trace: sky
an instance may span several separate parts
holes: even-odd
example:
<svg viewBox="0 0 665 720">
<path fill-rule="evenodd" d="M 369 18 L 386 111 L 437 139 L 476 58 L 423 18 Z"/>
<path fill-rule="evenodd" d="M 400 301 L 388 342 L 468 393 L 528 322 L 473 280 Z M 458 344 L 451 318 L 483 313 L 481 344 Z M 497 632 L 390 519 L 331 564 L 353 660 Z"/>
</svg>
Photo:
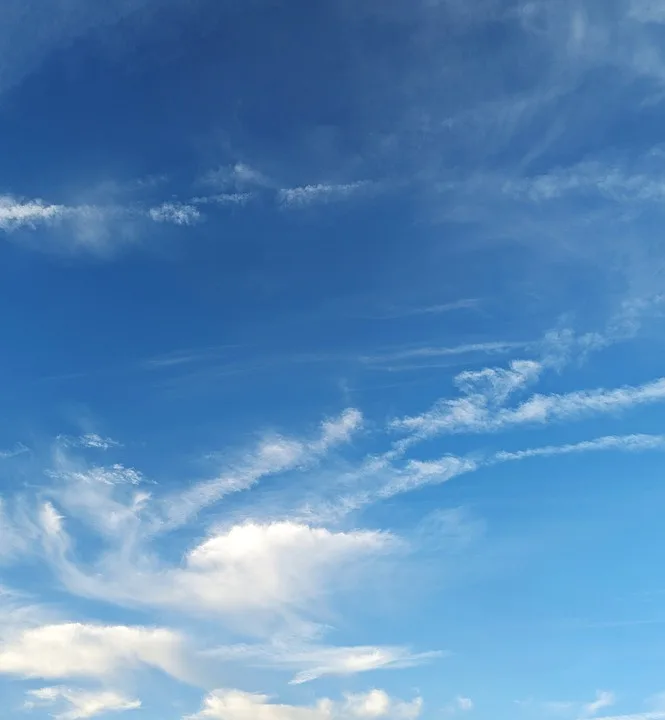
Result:
<svg viewBox="0 0 665 720">
<path fill-rule="evenodd" d="M 2 0 L 0 8 L 0 690 L 2 719 L 316 720 L 665 720 L 665 464 L 665 286 L 665 0 L 27 0 Z"/>
</svg>

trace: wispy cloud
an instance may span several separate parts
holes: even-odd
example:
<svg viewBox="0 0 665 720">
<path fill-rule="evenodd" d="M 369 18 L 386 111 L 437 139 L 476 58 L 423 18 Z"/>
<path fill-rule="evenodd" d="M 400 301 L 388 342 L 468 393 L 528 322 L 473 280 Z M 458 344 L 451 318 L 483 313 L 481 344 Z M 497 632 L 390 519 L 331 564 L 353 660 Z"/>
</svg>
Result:
<svg viewBox="0 0 665 720">
<path fill-rule="evenodd" d="M 274 181 L 261 171 L 245 162 L 237 162 L 230 165 L 224 165 L 209 171 L 200 178 L 200 184 L 210 186 L 219 190 L 223 191 L 222 196 L 238 196 L 249 195 L 252 189 L 268 189 L 274 187 Z"/>
<path fill-rule="evenodd" d="M 220 500 L 230 494 L 247 490 L 265 477 L 308 466 L 337 445 L 348 442 L 352 436 L 362 426 L 362 414 L 356 409 L 348 408 L 338 418 L 326 420 L 322 423 L 319 436 L 311 440 L 303 440 L 274 435 L 263 438 L 255 449 L 247 454 L 240 462 L 216 478 L 197 483 L 190 489 L 176 494 L 166 500 L 163 507 L 165 517 L 161 523 L 166 527 L 184 523 L 202 509 Z"/>
<path fill-rule="evenodd" d="M 91 449 L 108 450 L 115 447 L 121 447 L 121 443 L 109 437 L 104 437 L 96 433 L 87 433 L 77 437 L 64 436 L 58 436 L 57 441 L 65 446 L 86 448 Z"/>
<path fill-rule="evenodd" d="M 445 706 L 443 712 L 449 715 L 456 714 L 461 712 L 464 713 L 472 711 L 474 708 L 474 703 L 470 697 L 459 696 Z"/>
<path fill-rule="evenodd" d="M 245 645 L 220 647 L 208 653 L 216 658 L 243 662 L 261 667 L 272 667 L 294 669 L 298 671 L 291 680 L 291 684 L 300 684 L 327 676 L 344 676 L 383 669 L 396 669 L 416 666 L 440 657 L 443 653 L 437 652 L 414 653 L 411 649 L 405 647 L 375 646 L 336 647 L 332 646 L 295 644 L 282 642 L 276 642 L 270 645 Z"/>
<path fill-rule="evenodd" d="M 82 720 L 106 713 L 117 712 L 139 709 L 142 705 L 139 700 L 131 699 L 120 693 L 110 690 L 90 690 L 74 689 L 62 686 L 57 686 L 31 690 L 26 693 L 29 697 L 24 706 L 28 710 L 55 705 L 61 705 L 65 708 L 52 716 L 57 720 Z"/>
<path fill-rule="evenodd" d="M 367 181 L 358 181 L 353 183 L 339 184 L 328 184 L 322 183 L 290 188 L 284 188 L 278 191 L 277 199 L 280 204 L 290 207 L 302 207 L 317 203 L 329 203 L 347 199 L 370 188 L 372 184 Z"/>
<path fill-rule="evenodd" d="M 592 440 L 569 444 L 540 447 L 512 452 L 500 451 L 493 456 L 495 460 L 500 462 L 518 460 L 536 457 L 547 457 L 588 452 L 611 450 L 617 450 L 631 452 L 639 452 L 649 450 L 665 450 L 665 436 L 659 435 L 636 434 L 620 436 L 606 436 Z"/>
<path fill-rule="evenodd" d="M 1 195 L 0 200 L 0 231 L 13 236 L 21 230 L 34 231 L 44 228 L 61 231 L 46 242 L 42 241 L 38 244 L 26 241 L 26 245 L 47 250 L 65 250 L 69 252 L 90 252 L 106 257 L 120 246 L 138 243 L 139 237 L 138 231 L 142 222 L 168 223 L 183 226 L 193 224 L 202 218 L 200 211 L 193 205 L 170 201 L 157 206 L 147 208 L 139 203 L 123 205 L 115 202 L 72 205 L 49 203 L 41 199 L 30 199 L 18 198 L 11 195 Z"/>
<path fill-rule="evenodd" d="M 462 398 L 451 400 L 442 400 L 431 410 L 421 415 L 403 418 L 393 421 L 393 427 L 397 430 L 406 431 L 418 437 L 426 437 L 442 433 L 479 432 L 494 432 L 515 426 L 577 420 L 589 416 L 621 411 L 634 407 L 665 401 L 665 379 L 661 378 L 643 385 L 608 389 L 603 388 L 559 394 L 546 395 L 536 394 L 514 408 L 492 407 L 493 395 L 485 392 L 470 392 L 468 388 L 462 386 L 464 393 Z"/>
<path fill-rule="evenodd" d="M 517 705 L 527 708 L 537 708 L 540 713 L 554 717 L 559 717 L 574 718 L 574 720 L 589 720 L 596 717 L 600 711 L 612 706 L 615 704 L 616 700 L 614 693 L 609 691 L 598 690 L 594 700 L 587 702 L 568 700 L 545 701 L 541 702 L 535 701 L 531 699 L 516 702 Z"/>
<path fill-rule="evenodd" d="M 411 307 L 388 309 L 382 313 L 378 313 L 371 318 L 374 319 L 385 319 L 385 320 L 398 319 L 419 316 L 440 315 L 455 312 L 461 310 L 468 310 L 477 309 L 481 303 L 480 299 L 468 298 L 444 303 Z"/>
<path fill-rule="evenodd" d="M 228 193 L 221 193 L 205 196 L 197 196 L 192 198 L 189 202 L 195 205 L 200 204 L 204 205 L 209 204 L 216 204 L 226 206 L 241 206 L 245 205 L 252 200 L 253 196 L 252 192 L 230 192 Z"/>
<path fill-rule="evenodd" d="M 399 369 L 404 367 L 398 364 L 410 361 L 419 361 L 476 354 L 504 354 L 514 350 L 524 348 L 529 343 L 521 342 L 513 342 L 498 341 L 494 342 L 471 343 L 454 346 L 437 346 L 413 347 L 396 350 L 389 350 L 379 354 L 361 356 L 360 361 L 374 367 L 388 369 Z"/>
<path fill-rule="evenodd" d="M 590 718 L 596 716 L 598 712 L 615 704 L 616 700 L 614 693 L 609 691 L 597 691 L 596 695 L 596 699 L 584 705 L 582 709 L 582 718 Z"/>
<path fill-rule="evenodd" d="M 0 450 L 0 460 L 5 459 L 9 459 L 21 455 L 23 455 L 30 452 L 29 448 L 21 443 L 18 443 L 14 448 L 8 449 Z"/>
</svg>

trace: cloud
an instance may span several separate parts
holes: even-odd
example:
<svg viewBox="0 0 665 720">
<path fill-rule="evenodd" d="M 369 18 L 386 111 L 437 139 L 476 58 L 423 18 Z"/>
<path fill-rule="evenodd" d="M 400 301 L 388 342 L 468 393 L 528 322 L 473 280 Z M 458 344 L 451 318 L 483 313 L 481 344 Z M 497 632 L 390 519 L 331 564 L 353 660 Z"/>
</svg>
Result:
<svg viewBox="0 0 665 720">
<path fill-rule="evenodd" d="M 72 542 L 63 529 L 61 516 L 46 537 L 50 561 L 67 589 L 76 594 L 131 606 L 160 607 L 173 608 L 181 612 L 216 616 L 255 635 L 285 627 L 296 633 L 307 617 L 321 613 L 326 593 L 334 586 L 338 588 L 341 581 L 362 562 L 397 548 L 401 542 L 391 533 L 373 531 L 333 532 L 324 528 L 288 521 L 261 524 L 249 521 L 216 532 L 187 552 L 180 566 L 166 566 L 144 555 L 135 556 L 132 546 L 121 545 L 118 552 L 102 556 L 98 565 L 87 568 L 76 564 L 70 557 Z M 49 517 L 56 512 L 50 507 Z"/>
<path fill-rule="evenodd" d="M 480 304 L 480 299 L 468 298 L 439 304 L 416 307 L 388 310 L 382 313 L 372 317 L 372 319 L 377 319 L 390 320 L 425 315 L 438 315 L 445 314 L 461 310 L 469 310 L 478 308 Z"/>
<path fill-rule="evenodd" d="M 277 193 L 277 200 L 282 205 L 290 207 L 302 207 L 317 203 L 329 203 L 344 200 L 352 197 L 362 191 L 367 189 L 372 185 L 367 180 L 344 184 L 318 184 L 282 189 Z"/>
<path fill-rule="evenodd" d="M 73 447 L 78 447 L 94 449 L 107 450 L 116 447 L 120 447 L 121 443 L 109 437 L 103 437 L 96 433 L 88 433 L 74 438 L 59 435 L 58 439 L 62 444 Z"/>
<path fill-rule="evenodd" d="M 518 460 L 534 457 L 547 457 L 585 452 L 602 451 L 615 449 L 630 452 L 639 452 L 647 450 L 665 450 L 665 436 L 660 435 L 635 434 L 620 436 L 606 436 L 592 440 L 569 444 L 540 447 L 512 452 L 500 451 L 492 457 L 498 462 Z"/>
<path fill-rule="evenodd" d="M 0 563 L 11 561 L 27 550 L 29 546 L 30 538 L 27 534 L 7 513 L 5 500 L 0 496 Z"/>
<path fill-rule="evenodd" d="M 239 690 L 217 690 L 205 697 L 202 709 L 196 714 L 188 716 L 185 720 L 345 720 L 353 718 L 382 718 L 398 720 L 413 720 L 419 716 L 423 702 L 418 698 L 411 702 L 404 702 L 393 699 L 382 690 L 373 690 L 365 694 L 347 694 L 342 702 L 334 702 L 329 699 L 321 699 L 313 706 L 297 706 L 271 703 L 269 696 L 244 692 Z"/>
<path fill-rule="evenodd" d="M 78 208 L 57 204 L 48 204 L 40 199 L 30 200 L 20 199 L 10 195 L 0 195 L 0 230 L 10 232 L 25 227 L 33 229 L 40 225 L 54 225 L 77 214 L 84 214 L 90 210 L 84 207 Z"/>
<path fill-rule="evenodd" d="M 589 718 L 596 716 L 599 711 L 615 704 L 616 699 L 614 693 L 607 691 L 598 691 L 596 694 L 596 699 L 586 704 L 583 708 L 582 713 L 582 717 Z"/>
<path fill-rule="evenodd" d="M 144 476 L 137 470 L 118 463 L 108 466 L 89 466 L 81 460 L 74 460 L 58 449 L 55 454 L 53 468 L 46 473 L 56 481 L 48 490 L 47 495 L 69 514 L 85 522 L 89 528 L 128 549 L 136 539 L 139 529 L 140 517 L 150 494 L 136 487 L 144 482 Z M 54 542 L 68 544 L 62 525 L 62 518 L 51 502 L 42 508 L 42 518 L 46 518 L 47 536 Z M 57 524 L 52 520 L 56 515 L 58 519 Z"/>
<path fill-rule="evenodd" d="M 12 458 L 30 452 L 29 448 L 19 442 L 14 448 L 7 450 L 0 450 L 0 460 Z"/>
<path fill-rule="evenodd" d="M 117 692 L 110 690 L 98 690 L 94 691 L 68 688 L 69 687 L 46 687 L 39 689 L 31 690 L 27 693 L 30 698 L 25 704 L 25 708 L 30 710 L 36 707 L 41 707 L 61 703 L 66 705 L 66 709 L 53 715 L 56 720 L 80 720 L 111 712 L 119 712 L 138 709 L 142 706 L 140 701 L 131 699 Z"/>
<path fill-rule="evenodd" d="M 176 202 L 165 202 L 162 205 L 148 209 L 148 215 L 153 221 L 161 223 L 172 223 L 178 225 L 193 225 L 201 219 L 201 213 L 195 206 Z"/>
<path fill-rule="evenodd" d="M 571 194 L 586 195 L 596 194 L 617 202 L 661 202 L 665 196 L 665 183 L 660 176 L 648 174 L 626 174 L 622 168 L 598 162 L 586 162 L 574 166 L 554 169 L 543 175 L 512 181 L 508 180 L 503 183 L 502 191 L 507 195 L 518 198 L 522 197 L 535 202 L 552 201 Z"/>
<path fill-rule="evenodd" d="M 362 427 L 363 419 L 362 413 L 358 410 L 354 408 L 348 408 L 337 418 L 324 420 L 321 426 L 321 435 L 319 439 L 315 440 L 309 444 L 310 450 L 317 454 L 326 452 L 337 445 L 349 442 L 354 434 Z"/>
<path fill-rule="evenodd" d="M 416 666 L 441 656 L 440 652 L 413 653 L 409 648 L 385 646 L 364 646 L 338 647 L 318 645 L 302 645 L 276 642 L 270 645 L 254 645 L 224 646 L 208 653 L 216 658 L 244 662 L 259 667 L 271 667 L 297 669 L 298 673 L 291 679 L 290 684 L 300 684 L 328 676 L 345 676 L 382 669 L 396 669 Z"/>
<path fill-rule="evenodd" d="M 474 709 L 474 702 L 469 697 L 459 696 L 443 708 L 446 714 L 455 714 L 459 712 L 469 712 Z"/>
<path fill-rule="evenodd" d="M 253 198 L 253 194 L 248 192 L 234 192 L 230 193 L 222 193 L 206 196 L 198 196 L 191 199 L 189 203 L 198 204 L 216 204 L 226 206 L 242 206 L 247 204 Z"/>
<path fill-rule="evenodd" d="M 0 195 L 0 230 L 10 235 L 20 230 L 36 230 L 40 228 L 67 229 L 66 233 L 60 232 L 46 243 L 33 241 L 21 236 L 26 246 L 50 251 L 91 252 L 103 257 L 108 257 L 121 245 L 137 243 L 139 225 L 147 219 L 154 222 L 181 225 L 190 225 L 202 218 L 201 213 L 195 206 L 171 201 L 146 209 L 137 204 L 123 205 L 115 202 L 72 205 L 49 203 L 41 199 L 30 199 L 18 198 L 12 195 Z"/>
<path fill-rule="evenodd" d="M 21 677 L 49 679 L 76 677 L 105 678 L 121 671 L 134 670 L 142 666 L 153 667 L 177 678 L 184 679 L 187 675 L 182 659 L 183 640 L 179 634 L 173 631 L 161 628 L 65 623 L 30 628 L 19 631 L 0 644 L 0 674 L 17 675 Z"/>
<path fill-rule="evenodd" d="M 460 356 L 478 353 L 483 354 L 503 354 L 519 348 L 525 347 L 526 343 L 520 342 L 484 342 L 482 343 L 472 343 L 446 347 L 414 347 L 361 357 L 360 360 L 365 364 L 380 367 L 384 365 L 388 365 L 387 369 L 401 369 L 393 364 L 406 361 L 421 360 Z"/>
<path fill-rule="evenodd" d="M 228 194 L 230 190 L 232 195 L 239 194 L 241 195 L 246 194 L 246 188 L 268 188 L 273 186 L 273 181 L 260 171 L 246 163 L 238 162 L 233 165 L 224 166 L 208 172 L 201 180 L 202 184 L 209 185 L 224 190 Z"/>
<path fill-rule="evenodd" d="M 494 394 L 495 388 L 482 392 L 471 391 L 463 384 L 461 388 L 465 395 L 462 399 L 442 400 L 431 410 L 421 415 L 402 418 L 392 422 L 393 428 L 411 433 L 416 437 L 426 437 L 440 433 L 481 432 L 494 432 L 515 426 L 577 420 L 589 416 L 622 411 L 633 407 L 665 401 L 665 377 L 639 386 L 628 386 L 612 389 L 595 389 L 548 395 L 536 394 L 514 408 L 492 407 L 493 400 L 500 399 Z"/>
<path fill-rule="evenodd" d="M 321 425 L 320 433 L 317 438 L 307 441 L 275 435 L 263 438 L 254 450 L 250 452 L 229 470 L 214 479 L 197 483 L 190 489 L 167 498 L 162 504 L 164 518 L 160 521 L 163 529 L 182 524 L 202 509 L 217 502 L 228 495 L 250 489 L 263 478 L 288 471 L 303 468 L 314 462 L 337 445 L 348 442 L 362 425 L 362 414 L 356 408 L 348 408 L 338 418 L 325 420 Z"/>
</svg>

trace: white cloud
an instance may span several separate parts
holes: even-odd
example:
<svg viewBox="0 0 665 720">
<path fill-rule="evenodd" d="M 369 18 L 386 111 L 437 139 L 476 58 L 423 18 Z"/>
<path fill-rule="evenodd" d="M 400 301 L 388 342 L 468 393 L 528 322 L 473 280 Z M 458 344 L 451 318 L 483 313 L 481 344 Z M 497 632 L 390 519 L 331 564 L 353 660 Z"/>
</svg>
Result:
<svg viewBox="0 0 665 720">
<path fill-rule="evenodd" d="M 455 714 L 461 712 L 469 712 L 475 708 L 474 702 L 470 698 L 462 696 L 458 696 L 444 707 L 444 712 L 449 715 Z"/>
<path fill-rule="evenodd" d="M 121 443 L 109 437 L 103 437 L 96 433 L 87 433 L 76 438 L 60 438 L 65 444 L 80 447 L 94 449 L 107 450 L 113 447 L 119 447 Z"/>
<path fill-rule="evenodd" d="M 215 535 L 196 547 L 185 556 L 185 567 L 168 573 L 170 596 L 163 598 L 161 602 L 197 606 L 214 613 L 246 613 L 251 610 L 274 612 L 292 608 L 306 609 L 321 593 L 336 571 L 366 555 L 386 551 L 396 541 L 390 534 L 368 531 L 336 532 L 290 522 L 277 522 L 263 525 L 248 522 Z"/>
<path fill-rule="evenodd" d="M 148 214 L 151 219 L 156 222 L 166 222 L 173 223 L 177 225 L 191 225 L 197 222 L 201 219 L 201 213 L 195 206 L 176 202 L 165 202 L 162 205 L 148 209 Z"/>
<path fill-rule="evenodd" d="M 10 561 L 27 549 L 29 543 L 29 539 L 23 529 L 16 524 L 6 511 L 4 498 L 0 497 L 0 562 Z"/>
<path fill-rule="evenodd" d="M 19 199 L 9 195 L 0 195 L 0 230 L 10 232 L 23 227 L 34 228 L 40 225 L 50 225 L 58 223 L 80 211 L 80 209 L 58 204 L 52 204 L 46 203 L 40 199 L 30 200 Z"/>
<path fill-rule="evenodd" d="M 67 707 L 52 716 L 57 720 L 82 720 L 106 713 L 140 709 L 141 701 L 132 699 L 112 690 L 89 690 L 73 689 L 66 687 L 48 687 L 29 691 L 28 695 L 31 699 L 25 702 L 25 708 L 28 709 L 62 703 Z"/>
<path fill-rule="evenodd" d="M 660 378 L 655 381 L 638 386 L 626 386 L 614 389 L 598 389 L 548 395 L 536 394 L 514 408 L 492 407 L 492 400 L 496 398 L 494 386 L 489 393 L 472 393 L 458 399 L 441 401 L 431 410 L 421 415 L 399 419 L 393 422 L 393 428 L 411 433 L 418 438 L 441 433 L 478 432 L 492 432 L 515 426 L 529 424 L 544 424 L 557 421 L 574 420 L 591 415 L 616 412 L 637 406 L 665 401 L 665 378 Z"/>
<path fill-rule="evenodd" d="M 229 193 L 222 193 L 206 196 L 198 196 L 191 199 L 190 202 L 194 204 L 214 204 L 230 206 L 241 206 L 245 205 L 253 198 L 253 194 L 248 192 L 233 192 Z"/>
<path fill-rule="evenodd" d="M 208 653 L 216 658 L 243 662 L 259 667 L 279 667 L 299 670 L 291 680 L 291 684 L 300 684 L 328 676 L 344 676 L 383 669 L 396 669 L 416 666 L 441 656 L 439 652 L 414 653 L 407 647 L 375 646 L 360 646 L 340 647 L 317 645 L 298 645 L 276 642 L 271 645 L 251 645 L 227 646 L 216 649 Z"/>
<path fill-rule="evenodd" d="M 8 459 L 30 452 L 29 448 L 19 442 L 13 449 L 7 450 L 0 450 L 0 460 L 4 459 Z"/>
<path fill-rule="evenodd" d="M 313 706 L 298 706 L 272 703 L 269 696 L 244 692 L 239 690 L 216 690 L 205 697 L 202 709 L 196 714 L 188 716 L 185 720 L 345 720 L 353 718 L 382 718 L 398 720 L 413 720 L 419 716 L 423 702 L 418 698 L 411 702 L 404 702 L 395 700 L 381 690 L 373 690 L 365 694 L 346 695 L 342 702 L 334 702 L 329 699 L 321 699 Z"/>
<path fill-rule="evenodd" d="M 397 308 L 392 310 L 388 310 L 376 316 L 376 319 L 381 319 L 390 320 L 422 315 L 434 315 L 445 314 L 461 310 L 474 309 L 479 307 L 480 303 L 480 299 L 468 298 L 444 303 L 419 307 L 403 308 Z"/>
<path fill-rule="evenodd" d="M 301 207 L 316 203 L 326 203 L 348 199 L 359 192 L 368 188 L 372 184 L 367 181 L 359 181 L 346 184 L 318 184 L 282 189 L 278 192 L 277 199 L 280 204 L 291 207 Z"/>
<path fill-rule="evenodd" d="M 376 497 L 380 499 L 387 499 L 395 495 L 414 490 L 426 485 L 441 484 L 459 475 L 475 471 L 480 465 L 472 458 L 462 458 L 450 455 L 433 461 L 424 461 L 412 460 L 408 462 L 405 469 L 394 473 L 394 477 L 382 485 L 376 492 Z"/>
<path fill-rule="evenodd" d="M 64 478 L 70 481 L 80 483 L 100 483 L 108 485 L 120 485 L 124 484 L 135 485 L 141 484 L 144 480 L 142 473 L 135 469 L 130 467 L 126 467 L 119 462 L 110 466 L 95 466 L 81 470 L 77 470 L 72 468 L 68 470 L 61 469 L 50 473 L 52 476 Z"/>
<path fill-rule="evenodd" d="M 358 410 L 354 408 L 348 408 L 338 418 L 326 420 L 322 423 L 320 438 L 310 443 L 310 449 L 316 453 L 325 453 L 331 448 L 337 445 L 348 442 L 354 433 L 362 427 L 363 419 L 362 413 Z"/>
<path fill-rule="evenodd" d="M 141 666 L 157 668 L 177 678 L 185 678 L 187 674 L 181 657 L 183 642 L 179 634 L 168 629 L 124 626 L 111 626 L 75 623 L 65 623 L 30 628 L 17 632 L 0 644 L 0 673 L 30 678 L 52 679 L 74 677 L 90 677 L 105 678 L 120 671 L 136 669 Z"/>
<path fill-rule="evenodd" d="M 142 473 L 135 469 L 118 463 L 108 466 L 88 466 L 82 461 L 73 459 L 64 453 L 60 446 L 56 446 L 54 468 L 46 473 L 58 482 L 48 488 L 48 495 L 71 516 L 80 519 L 96 532 L 106 536 L 112 542 L 122 544 L 126 550 L 133 544 L 139 531 L 140 517 L 151 494 L 136 488 L 145 481 Z M 62 527 L 62 518 L 51 503 L 42 509 L 42 525 L 46 527 L 52 547 L 67 547 L 68 541 Z M 54 515 L 59 520 L 55 524 Z"/>
<path fill-rule="evenodd" d="M 175 494 L 162 502 L 164 517 L 161 523 L 163 530 L 183 523 L 204 508 L 217 502 L 228 495 L 251 488 L 263 478 L 288 471 L 304 468 L 337 445 L 348 442 L 352 436 L 362 425 L 362 414 L 357 409 L 348 408 L 337 418 L 326 420 L 322 423 L 319 436 L 309 441 L 283 437 L 279 435 L 267 436 L 260 441 L 257 447 L 233 467 L 214 479 L 200 482 L 184 492 Z"/>
<path fill-rule="evenodd" d="M 534 457 L 546 457 L 577 453 L 610 450 L 618 450 L 632 452 L 639 452 L 647 450 L 665 450 L 665 435 L 634 434 L 622 436 L 606 436 L 592 440 L 555 446 L 547 446 L 511 452 L 501 451 L 494 455 L 493 459 L 500 462 L 518 460 Z"/>
<path fill-rule="evenodd" d="M 523 348 L 528 343 L 520 342 L 485 342 L 481 343 L 462 344 L 458 346 L 442 347 L 415 347 L 362 357 L 359 359 L 366 364 L 376 366 L 387 365 L 389 370 L 394 368 L 392 364 L 415 360 L 427 360 L 473 354 L 503 354 L 519 348 Z"/>
<path fill-rule="evenodd" d="M 473 709 L 474 705 L 473 701 L 469 698 L 460 696 L 456 699 L 456 703 L 458 708 L 463 711 L 469 711 Z"/>
<path fill-rule="evenodd" d="M 616 699 L 614 693 L 607 691 L 598 691 L 596 694 L 596 699 L 586 704 L 582 710 L 582 717 L 589 718 L 596 716 L 599 711 L 611 706 L 615 704 Z"/>
<path fill-rule="evenodd" d="M 246 195 L 246 188 L 267 188 L 273 185 L 272 181 L 262 172 L 246 163 L 238 162 L 233 165 L 227 166 L 223 166 L 206 174 L 201 181 L 204 184 L 216 187 L 226 191 L 225 195 Z"/>
<path fill-rule="evenodd" d="M 299 632 L 300 617 L 315 615 L 322 611 L 326 592 L 341 582 L 361 562 L 399 546 L 399 540 L 389 533 L 370 531 L 336 532 L 295 522 L 284 521 L 263 524 L 246 522 L 216 533 L 189 551 L 180 567 L 166 567 L 145 557 L 138 565 L 123 545 L 118 553 L 102 557 L 101 564 L 88 569 L 79 566 L 68 558 L 70 541 L 61 529 L 49 539 L 51 560 L 65 586 L 73 593 L 134 606 L 167 607 L 190 613 L 215 615 L 256 635 L 278 627 L 289 627 L 291 632 Z"/>
</svg>

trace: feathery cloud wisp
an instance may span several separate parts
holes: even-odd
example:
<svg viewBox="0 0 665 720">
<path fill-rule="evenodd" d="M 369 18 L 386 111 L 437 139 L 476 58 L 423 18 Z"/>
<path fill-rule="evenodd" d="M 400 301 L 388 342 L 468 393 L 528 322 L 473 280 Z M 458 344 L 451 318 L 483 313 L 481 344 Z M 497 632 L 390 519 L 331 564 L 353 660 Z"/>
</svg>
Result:
<svg viewBox="0 0 665 720">
<path fill-rule="evenodd" d="M 227 495 L 249 489 L 265 477 L 305 467 L 314 462 L 337 445 L 349 442 L 353 435 L 362 425 L 362 413 L 354 408 L 348 408 L 339 417 L 326 420 L 321 424 L 319 436 L 309 441 L 283 437 L 278 435 L 266 437 L 238 464 L 214 479 L 200 482 L 189 489 L 166 499 L 163 503 L 163 519 L 159 522 L 162 530 L 184 523 L 202 509 L 219 501 Z"/>
<path fill-rule="evenodd" d="M 493 432 L 517 425 L 538 424 L 568 420 L 574 420 L 591 415 L 622 411 L 632 407 L 665 401 L 665 377 L 637 386 L 627 386 L 611 389 L 599 389 L 548 395 L 536 394 L 514 408 L 491 408 L 492 393 L 468 393 L 461 399 L 440 401 L 433 409 L 421 415 L 403 418 L 394 421 L 392 425 L 395 429 L 409 432 L 416 436 L 425 437 L 441 433 L 480 432 Z"/>
<path fill-rule="evenodd" d="M 409 648 L 385 646 L 353 646 L 347 647 L 300 644 L 295 645 L 282 642 L 277 642 L 270 645 L 254 645 L 224 646 L 213 650 L 208 653 L 218 659 L 238 661 L 259 667 L 274 667 L 295 669 L 298 673 L 291 679 L 290 684 L 301 684 L 326 676 L 344 676 L 382 669 L 396 669 L 416 666 L 442 656 L 440 652 L 413 653 Z"/>
<path fill-rule="evenodd" d="M 317 203 L 328 203 L 347 199 L 368 188 L 372 185 L 366 180 L 343 184 L 327 184 L 323 183 L 282 189 L 277 193 L 277 199 L 280 204 L 290 207 L 302 207 Z"/>
</svg>

